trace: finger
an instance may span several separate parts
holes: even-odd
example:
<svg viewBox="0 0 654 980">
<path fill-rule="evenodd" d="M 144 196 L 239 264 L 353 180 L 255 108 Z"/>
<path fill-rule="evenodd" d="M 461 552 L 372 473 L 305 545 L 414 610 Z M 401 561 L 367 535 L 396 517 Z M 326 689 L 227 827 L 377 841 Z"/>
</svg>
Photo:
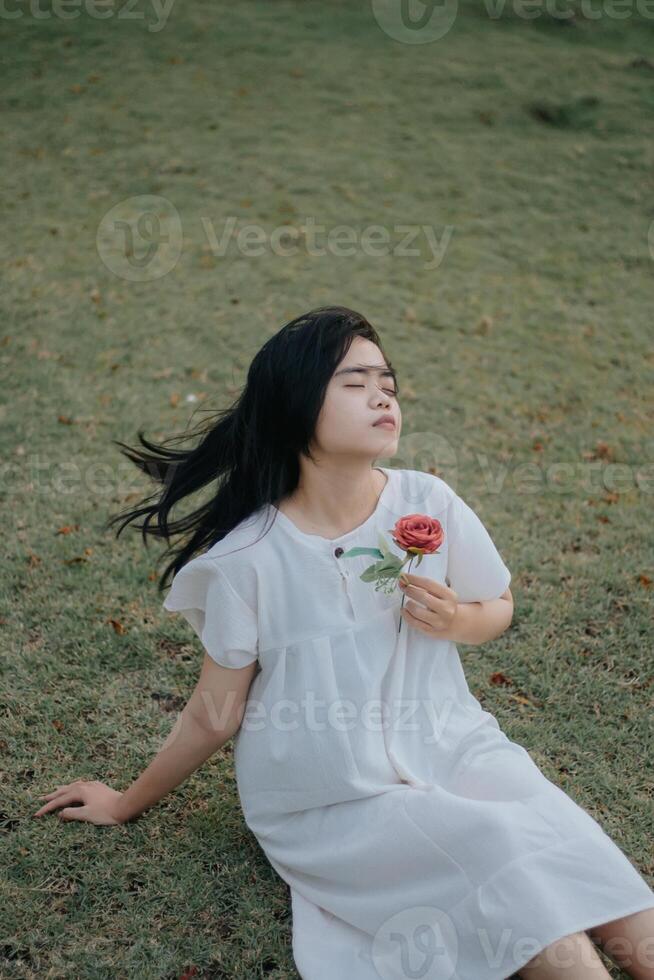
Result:
<svg viewBox="0 0 654 980">
<path fill-rule="evenodd" d="M 50 809 L 55 808 L 58 804 L 57 800 L 58 798 L 57 794 L 48 794 L 48 796 L 56 797 L 50 801 L 42 806 L 34 815 L 38 816 Z M 40 799 L 46 798 L 48 797 L 40 797 Z"/>
<path fill-rule="evenodd" d="M 434 579 L 424 576 L 418 575 L 414 573 L 407 573 L 403 572 L 400 577 L 408 579 L 409 584 L 423 589 L 428 592 L 436 596 L 444 598 L 451 597 L 453 593 L 451 589 L 446 585 Z"/>
<path fill-rule="evenodd" d="M 439 596 L 453 596 L 454 592 L 449 585 L 436 579 L 426 576 L 419 575 L 415 573 L 402 573 L 408 578 L 409 582 L 430 591 Z"/>
<path fill-rule="evenodd" d="M 63 792 L 68 791 L 74 787 L 78 787 L 86 782 L 84 779 L 78 779 L 65 784 L 60 785 L 53 791 L 47 794 L 43 794 L 37 797 L 39 799 L 50 799 Z"/>
<path fill-rule="evenodd" d="M 43 794 L 37 797 L 39 799 L 47 799 L 51 798 L 57 794 L 68 789 L 71 784 L 63 784 L 55 788 L 55 790 L 47 794 Z"/>
<path fill-rule="evenodd" d="M 44 814 L 63 806 L 77 801 L 84 802 L 78 789 L 69 791 L 58 795 L 47 803 L 35 813 L 35 816 Z"/>
<path fill-rule="evenodd" d="M 404 608 L 409 612 L 413 619 L 419 622 L 424 626 L 430 629 L 438 627 L 440 621 L 436 615 L 430 610 L 428 610 L 410 599 Z"/>
<path fill-rule="evenodd" d="M 436 626 L 421 619 L 404 606 L 401 611 L 404 616 L 410 625 L 418 629 L 426 635 L 436 638 L 446 635 L 446 631 L 442 628 Z"/>
<path fill-rule="evenodd" d="M 428 632 L 428 628 L 424 622 L 414 615 L 410 609 L 406 606 L 401 609 L 401 616 L 406 619 L 408 624 L 409 625 L 423 632 Z"/>
<path fill-rule="evenodd" d="M 72 783 L 68 783 L 66 786 L 62 786 L 50 793 L 45 793 L 40 796 L 37 796 L 37 800 L 48 800 L 52 802 L 61 798 L 65 793 L 69 793 L 73 785 Z"/>
<path fill-rule="evenodd" d="M 88 807 L 85 805 L 83 806 L 63 808 L 58 815 L 61 819 L 73 821 L 74 820 L 88 820 Z"/>
<path fill-rule="evenodd" d="M 69 801 L 61 800 L 57 799 L 46 804 L 34 813 L 34 816 L 41 816 L 46 814 L 55 810 L 59 807 L 63 805 Z"/>
<path fill-rule="evenodd" d="M 58 801 L 51 801 L 42 807 L 34 813 L 34 816 L 41 816 L 56 809 L 60 805 Z"/>
<path fill-rule="evenodd" d="M 440 597 L 434 594 L 417 585 L 409 584 L 402 589 L 403 594 L 412 598 L 426 607 L 436 613 L 443 611 L 442 607 L 442 603 L 446 601 L 446 597 Z"/>
</svg>

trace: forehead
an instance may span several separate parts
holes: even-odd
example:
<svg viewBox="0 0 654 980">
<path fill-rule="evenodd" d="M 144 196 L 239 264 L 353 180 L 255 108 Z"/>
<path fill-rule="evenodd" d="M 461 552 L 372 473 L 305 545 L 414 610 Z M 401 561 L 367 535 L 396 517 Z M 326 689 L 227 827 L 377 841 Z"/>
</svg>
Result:
<svg viewBox="0 0 654 980">
<path fill-rule="evenodd" d="M 347 352 L 334 372 L 334 376 L 341 374 L 352 373 L 353 368 L 367 369 L 367 373 L 378 374 L 387 374 L 391 373 L 382 353 L 376 345 L 365 338 L 355 337 Z"/>
<path fill-rule="evenodd" d="M 393 372 L 385 365 L 369 364 L 361 362 L 361 364 L 355 363 L 348 366 L 342 366 L 334 372 L 334 378 L 340 375 L 345 377 L 353 375 L 373 375 L 393 377 Z"/>
</svg>

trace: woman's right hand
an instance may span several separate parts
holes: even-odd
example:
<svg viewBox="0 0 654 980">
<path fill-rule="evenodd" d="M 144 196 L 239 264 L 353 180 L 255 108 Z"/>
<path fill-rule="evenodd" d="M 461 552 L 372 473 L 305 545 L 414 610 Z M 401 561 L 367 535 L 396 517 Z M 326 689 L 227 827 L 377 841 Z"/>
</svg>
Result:
<svg viewBox="0 0 654 980">
<path fill-rule="evenodd" d="M 123 823 L 119 811 L 119 803 L 123 793 L 112 789 L 101 781 L 88 781 L 80 779 L 58 787 L 55 791 L 36 798 L 48 800 L 33 816 L 38 817 L 62 807 L 57 815 L 64 820 L 76 820 L 90 822 L 97 825 L 114 825 Z M 84 804 L 80 806 L 71 805 L 77 803 Z"/>
</svg>

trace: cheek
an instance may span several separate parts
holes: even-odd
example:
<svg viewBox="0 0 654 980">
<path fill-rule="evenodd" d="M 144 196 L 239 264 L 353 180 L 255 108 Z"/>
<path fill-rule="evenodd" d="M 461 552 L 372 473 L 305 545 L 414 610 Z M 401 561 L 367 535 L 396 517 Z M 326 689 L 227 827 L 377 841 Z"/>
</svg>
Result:
<svg viewBox="0 0 654 980">
<path fill-rule="evenodd" d="M 343 404 L 343 400 L 334 395 L 327 395 L 325 399 L 317 421 L 314 436 L 316 444 L 324 451 L 329 451 L 336 447 L 341 446 L 343 442 L 344 431 L 347 425 L 347 413 Z"/>
<path fill-rule="evenodd" d="M 361 405 L 357 403 L 357 399 L 352 397 L 350 393 L 336 391 L 326 397 L 322 409 L 319 420 L 319 425 L 322 438 L 331 442 L 343 442 L 343 437 L 357 428 L 357 419 L 360 423 Z"/>
</svg>

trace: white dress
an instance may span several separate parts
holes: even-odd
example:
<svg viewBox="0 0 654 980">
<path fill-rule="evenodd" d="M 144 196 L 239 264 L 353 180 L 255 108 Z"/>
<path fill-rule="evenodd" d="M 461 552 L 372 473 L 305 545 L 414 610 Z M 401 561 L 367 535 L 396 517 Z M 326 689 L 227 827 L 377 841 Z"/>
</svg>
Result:
<svg viewBox="0 0 654 980">
<path fill-rule="evenodd" d="M 245 717 L 234 741 L 235 774 L 244 817 L 273 868 L 291 888 L 294 961 L 303 980 L 504 980 L 557 938 L 654 906 L 654 892 L 632 863 L 589 813 L 542 773 L 525 748 L 509 739 L 469 690 L 455 643 L 431 638 L 404 621 L 398 637 L 400 590 L 385 594 L 359 578 L 372 556 L 341 557 L 351 547 L 378 547 L 379 532 L 400 556 L 389 532 L 399 517 L 420 512 L 439 519 L 446 535 L 438 554 L 425 556 L 411 571 L 450 584 L 463 602 L 495 599 L 506 590 L 512 577 L 479 517 L 443 479 L 418 470 L 381 468 L 388 478 L 373 514 L 357 528 L 335 540 L 304 532 L 271 504 L 260 509 L 177 573 L 163 607 L 184 614 L 215 661 L 239 668 L 258 658 L 260 668 L 251 685 Z"/>
</svg>

